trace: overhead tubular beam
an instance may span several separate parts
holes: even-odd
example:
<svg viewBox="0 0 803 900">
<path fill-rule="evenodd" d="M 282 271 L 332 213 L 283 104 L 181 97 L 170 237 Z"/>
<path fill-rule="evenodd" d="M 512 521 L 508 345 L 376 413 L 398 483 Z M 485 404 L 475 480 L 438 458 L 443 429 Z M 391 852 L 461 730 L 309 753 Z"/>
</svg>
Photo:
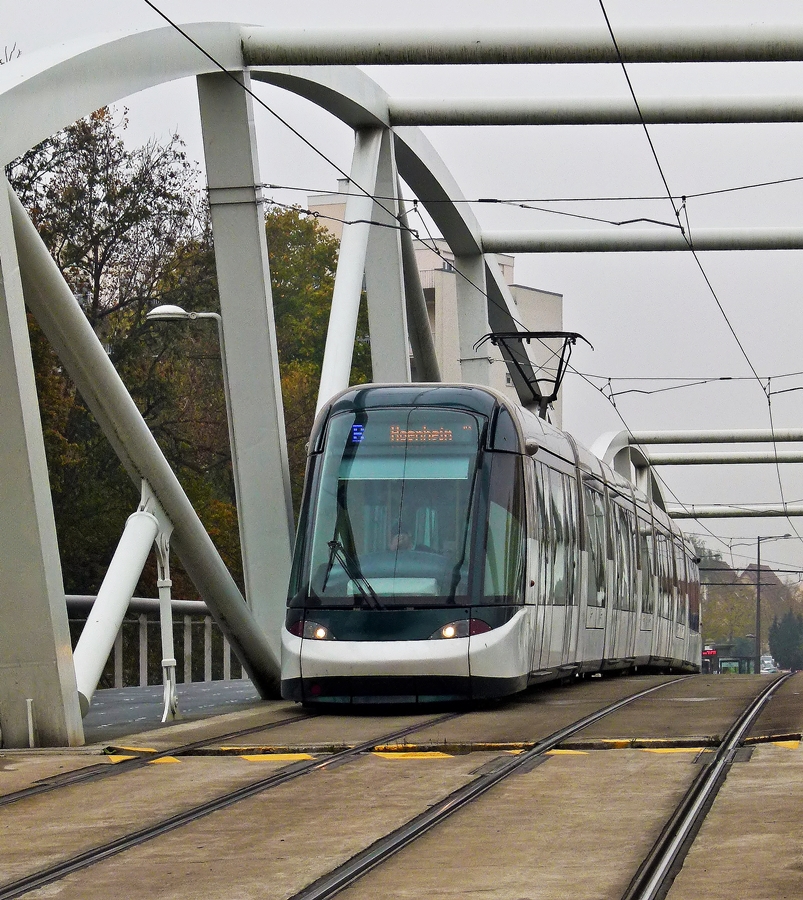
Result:
<svg viewBox="0 0 803 900">
<path fill-rule="evenodd" d="M 493 231 L 483 233 L 482 240 L 483 250 L 487 253 L 623 252 L 688 251 L 691 247 L 678 228 L 655 229 L 614 227 L 610 230 L 568 230 L 527 232 Z M 717 228 L 713 229 L 695 229 L 692 234 L 692 247 L 699 251 L 770 250 L 803 250 L 803 228 Z"/>
<path fill-rule="evenodd" d="M 744 464 L 790 464 L 803 462 L 803 451 L 773 452 L 763 452 L 709 453 L 693 453 L 650 454 L 647 461 L 653 466 L 688 465 L 721 465 Z"/>
<path fill-rule="evenodd" d="M 628 444 L 644 445 L 653 444 L 704 444 L 779 442 L 803 442 L 803 430 L 799 429 L 733 429 L 735 430 L 661 431 L 624 433 Z"/>
<path fill-rule="evenodd" d="M 520 64 L 619 63 L 619 58 L 605 28 L 486 28 L 451 28 L 433 33 L 431 28 L 290 29 L 243 26 L 241 32 L 245 65 L 274 65 Z M 626 63 L 790 61 L 803 61 L 803 31 L 800 27 L 751 25 L 742 27 L 649 28 L 622 27 L 617 29 L 617 44 Z"/>
<path fill-rule="evenodd" d="M 539 98 L 389 98 L 388 106 L 391 125 L 443 126 L 522 125 L 610 125 L 645 124 L 764 123 L 803 122 L 803 100 L 796 96 L 761 97 L 639 98 L 639 111 L 635 107 L 631 98 L 568 98 L 547 100 Z"/>
<path fill-rule="evenodd" d="M 732 505 L 725 506 L 709 505 L 690 505 L 680 506 L 667 505 L 667 513 L 672 519 L 747 518 L 782 518 L 803 516 L 803 504 L 795 504 L 777 505 L 771 504 L 743 507 Z"/>
</svg>

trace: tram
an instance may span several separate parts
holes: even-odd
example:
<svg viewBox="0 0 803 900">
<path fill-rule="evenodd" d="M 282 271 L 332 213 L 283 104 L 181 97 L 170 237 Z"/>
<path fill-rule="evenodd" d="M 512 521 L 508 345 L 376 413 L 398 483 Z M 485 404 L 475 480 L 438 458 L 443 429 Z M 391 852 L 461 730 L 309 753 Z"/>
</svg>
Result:
<svg viewBox="0 0 803 900">
<path fill-rule="evenodd" d="M 539 682 L 620 670 L 700 671 L 699 573 L 694 552 L 660 505 L 561 431 L 486 386 L 409 384 L 355 386 L 334 397 L 319 415 L 313 429 L 282 639 L 282 697 L 305 703 L 417 703 L 502 697 Z"/>
</svg>

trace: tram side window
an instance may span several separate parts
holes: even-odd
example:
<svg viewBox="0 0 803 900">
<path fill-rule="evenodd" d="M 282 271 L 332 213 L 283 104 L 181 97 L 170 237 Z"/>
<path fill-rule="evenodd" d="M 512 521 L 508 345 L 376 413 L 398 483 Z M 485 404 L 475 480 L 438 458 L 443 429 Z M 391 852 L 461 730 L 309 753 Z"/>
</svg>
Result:
<svg viewBox="0 0 803 900">
<path fill-rule="evenodd" d="M 588 562 L 588 587 L 587 606 L 600 607 L 605 606 L 606 592 L 605 576 L 606 564 L 605 508 L 602 494 L 592 488 L 587 484 L 583 484 L 587 536 Z"/>
<path fill-rule="evenodd" d="M 658 566 L 659 615 L 666 619 L 671 619 L 671 601 L 672 597 L 671 588 L 672 582 L 668 541 L 665 534 L 657 534 Z"/>
<path fill-rule="evenodd" d="M 681 624 L 686 624 L 686 610 L 688 591 L 688 581 L 686 575 L 686 559 L 685 554 L 680 546 L 674 545 L 674 551 L 677 579 L 677 590 L 676 623 Z"/>
<path fill-rule="evenodd" d="M 525 549 L 525 521 L 520 458 L 511 454 L 499 453 L 493 455 L 491 472 L 485 564 L 484 593 L 486 598 L 498 603 L 523 603 L 523 592 Z"/>
<path fill-rule="evenodd" d="M 567 573 L 567 604 L 576 606 L 579 602 L 576 580 L 578 543 L 577 500 L 577 488 L 575 480 L 566 474 L 562 476 L 564 484 L 565 514 L 567 542 L 566 547 Z"/>
<path fill-rule="evenodd" d="M 694 632 L 699 632 L 700 628 L 700 593 L 699 574 L 696 562 L 687 558 L 687 567 L 689 571 L 689 627 Z"/>
<path fill-rule="evenodd" d="M 566 606 L 567 590 L 567 526 L 565 508 L 564 486 L 562 474 L 553 470 L 548 470 L 549 474 L 550 494 L 550 509 L 552 528 L 552 539 L 551 544 L 553 568 L 553 582 L 552 601 L 554 605 Z"/>
<path fill-rule="evenodd" d="M 654 614 L 653 571 L 654 565 L 653 559 L 654 553 L 650 527 L 641 521 L 639 527 L 639 537 L 641 548 L 641 565 L 642 577 L 641 592 L 642 612 L 650 615 Z"/>
<path fill-rule="evenodd" d="M 633 609 L 634 594 L 633 589 L 632 517 L 628 511 L 614 503 L 613 507 L 614 513 L 616 569 L 617 575 L 616 581 L 617 587 L 614 603 L 617 608 L 627 610 Z"/>
<path fill-rule="evenodd" d="M 552 582 L 552 565 L 550 545 L 551 537 L 551 526 L 547 498 L 549 493 L 548 476 L 547 471 L 543 465 L 535 462 L 536 488 L 535 497 L 538 522 L 538 580 L 537 603 L 544 605 L 550 602 Z"/>
</svg>

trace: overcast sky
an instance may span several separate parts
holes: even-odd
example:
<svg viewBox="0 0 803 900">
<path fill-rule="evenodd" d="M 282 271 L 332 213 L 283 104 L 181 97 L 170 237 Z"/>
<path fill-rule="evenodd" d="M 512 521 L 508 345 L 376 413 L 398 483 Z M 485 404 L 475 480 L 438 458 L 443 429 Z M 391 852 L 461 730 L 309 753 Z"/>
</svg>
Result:
<svg viewBox="0 0 803 900">
<path fill-rule="evenodd" d="M 684 253 L 518 255 L 516 281 L 564 294 L 564 327 L 583 333 L 596 350 L 579 345 L 572 360 L 580 371 L 611 378 L 614 391 L 663 389 L 681 382 L 616 381 L 620 378 L 745 378 L 650 394 L 629 393 L 617 398 L 618 411 L 631 429 L 769 428 L 768 404 L 691 255 Z M 427 133 L 467 196 L 524 199 L 661 196 L 663 185 L 642 129 L 635 126 L 428 129 Z M 457 0 L 289 3 L 203 0 L 161 0 L 160 8 L 179 23 L 210 20 L 301 26 L 414 25 L 446 30 L 451 25 L 603 25 L 599 0 L 571 0 L 492 3 Z M 801 251 L 704 253 L 699 258 L 754 368 L 777 389 L 803 387 Z M 802 125 L 650 126 L 650 133 L 672 192 L 686 195 L 742 185 L 803 176 Z M 369 68 L 368 73 L 396 96 L 628 96 L 623 72 L 615 66 Z M 0 0 L 0 51 L 15 46 L 24 54 L 90 34 L 162 27 L 164 23 L 143 1 L 41 0 L 36 5 Z M 629 66 L 637 96 L 798 95 L 803 91 L 803 64 Z M 606 0 L 613 29 L 628 25 L 803 24 L 803 5 L 790 2 Z M 300 188 L 274 193 L 278 199 L 305 204 L 307 193 L 335 189 L 337 173 L 259 108 L 255 109 L 263 181 Z M 803 182 L 688 200 L 690 227 L 801 225 Z M 663 469 L 667 484 L 682 502 L 780 502 L 779 475 L 773 466 Z M 187 80 L 125 99 L 130 119 L 128 138 L 132 144 L 179 130 L 193 159 L 202 160 L 195 84 Z M 259 84 L 255 90 L 347 171 L 351 163 L 351 131 L 311 105 Z M 611 404 L 578 377 L 568 377 L 564 394 L 565 426 L 588 446 L 602 433 L 624 428 Z M 794 530 L 786 519 L 686 522 L 685 530 L 742 538 L 752 543 L 734 549 L 734 563 L 744 565 L 755 556 L 755 535 L 776 535 Z M 481 206 L 474 211 L 484 227 L 534 229 L 588 227 L 588 223 L 530 210 Z M 553 209 L 612 219 L 646 216 L 669 221 L 674 215 L 668 200 L 607 203 L 553 203 Z M 803 427 L 802 390 L 773 396 L 772 411 L 776 428 Z M 803 546 L 796 539 L 767 546 L 761 556 L 803 566 Z M 788 502 L 803 501 L 803 467 L 782 466 L 783 495 Z M 792 524 L 803 536 L 803 518 Z"/>
</svg>

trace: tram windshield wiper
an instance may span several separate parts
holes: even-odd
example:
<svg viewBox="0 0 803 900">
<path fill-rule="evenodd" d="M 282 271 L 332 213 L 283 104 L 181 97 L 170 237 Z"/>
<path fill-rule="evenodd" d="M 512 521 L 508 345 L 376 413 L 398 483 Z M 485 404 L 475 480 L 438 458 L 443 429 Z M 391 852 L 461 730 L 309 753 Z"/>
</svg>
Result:
<svg viewBox="0 0 803 900">
<path fill-rule="evenodd" d="M 330 552 L 321 592 L 325 592 L 326 585 L 332 568 L 337 558 L 346 574 L 359 590 L 369 606 L 378 610 L 383 607 L 369 581 L 362 573 L 358 561 L 349 555 L 343 546 L 336 538 L 328 542 Z"/>
</svg>

